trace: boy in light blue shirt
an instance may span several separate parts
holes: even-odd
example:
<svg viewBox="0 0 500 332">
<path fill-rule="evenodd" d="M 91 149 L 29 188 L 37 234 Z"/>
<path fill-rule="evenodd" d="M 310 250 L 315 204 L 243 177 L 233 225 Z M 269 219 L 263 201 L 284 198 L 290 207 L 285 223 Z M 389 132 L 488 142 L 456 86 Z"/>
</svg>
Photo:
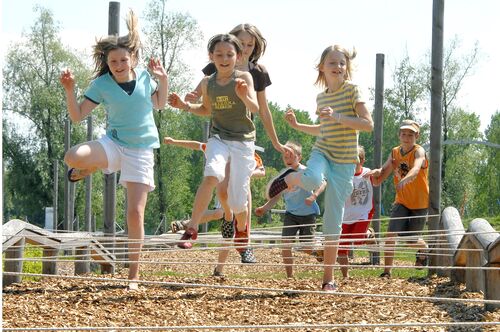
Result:
<svg viewBox="0 0 500 332">
<path fill-rule="evenodd" d="M 263 206 L 256 208 L 255 213 L 258 216 L 262 216 L 274 206 L 283 195 L 285 203 L 285 211 L 284 226 L 282 230 L 282 242 L 284 246 L 282 250 L 282 255 L 285 266 L 286 273 L 288 278 L 293 278 L 293 265 L 292 244 L 297 234 L 299 234 L 299 242 L 313 242 L 316 225 L 316 216 L 320 214 L 319 206 L 316 201 L 317 197 L 323 192 L 326 186 L 326 181 L 321 186 L 314 191 L 308 191 L 300 187 L 296 186 L 294 188 L 285 190 L 267 201 Z M 300 163 L 302 156 L 302 145 L 289 141 L 284 145 L 291 149 L 293 153 L 283 154 L 283 160 L 286 167 L 278 176 L 305 169 L 305 166 Z M 303 251 L 312 255 L 316 255 L 318 260 L 322 260 L 321 256 L 310 247 L 308 247 Z"/>
</svg>

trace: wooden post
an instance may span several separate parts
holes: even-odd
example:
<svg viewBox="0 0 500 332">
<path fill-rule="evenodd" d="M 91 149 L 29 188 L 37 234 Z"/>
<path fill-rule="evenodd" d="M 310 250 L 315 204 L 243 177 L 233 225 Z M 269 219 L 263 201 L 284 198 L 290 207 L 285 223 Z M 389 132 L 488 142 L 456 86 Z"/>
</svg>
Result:
<svg viewBox="0 0 500 332">
<path fill-rule="evenodd" d="M 203 129 L 202 127 L 203 133 L 203 142 L 207 142 L 209 137 L 210 127 L 210 123 L 209 121 L 205 121 L 204 123 L 203 121 Z M 204 223 L 203 225 L 202 223 L 202 232 L 204 233 L 208 232 L 208 223 Z M 206 246 L 205 244 L 204 246 Z"/>
<path fill-rule="evenodd" d="M 85 274 L 90 272 L 90 262 L 86 261 L 84 261 L 89 259 L 89 255 L 88 257 L 89 252 L 88 247 L 77 247 L 79 248 L 75 248 L 75 256 L 76 254 L 74 269 L 74 274 L 76 275 L 80 275 Z"/>
<path fill-rule="evenodd" d="M 486 270 L 485 299 L 490 300 L 500 300 L 500 235 L 495 241 L 489 245 L 488 254 L 488 262 L 487 267 L 494 268 L 497 270 Z M 500 308 L 500 304 L 486 304 L 485 309 L 491 311 Z"/>
<path fill-rule="evenodd" d="M 23 258 L 25 243 L 25 237 L 21 237 L 12 247 L 5 250 L 5 259 L 21 259 Z M 14 261 L 4 261 L 4 272 L 11 272 L 22 273 L 23 264 L 23 260 L 18 260 Z M 7 286 L 13 283 L 19 283 L 23 280 L 21 275 L 3 275 L 3 287 Z"/>
<path fill-rule="evenodd" d="M 441 187 L 441 155 L 442 147 L 441 126 L 442 122 L 443 70 L 443 41 L 444 19 L 444 0 L 433 0 L 433 7 L 432 31 L 431 80 L 431 122 L 430 145 L 429 185 L 430 192 L 429 199 L 429 215 L 440 215 Z M 438 229 L 439 220 L 439 216 L 434 217 L 430 217 L 428 227 L 429 231 L 434 231 Z M 430 266 L 436 266 L 435 256 L 431 254 Z M 427 274 L 432 275 L 437 271 L 430 267 Z"/>
<path fill-rule="evenodd" d="M 85 178 L 85 202 L 84 231 L 91 233 L 92 231 L 91 221 L 92 215 L 92 209 L 91 205 L 92 199 L 92 175 L 90 175 Z M 90 273 L 89 251 L 88 248 L 83 247 L 81 248 L 77 248 L 75 252 L 76 255 L 84 255 L 81 257 L 77 257 L 75 261 L 75 275 Z M 93 138 L 93 122 L 92 115 L 89 115 L 87 119 L 87 141 L 91 141 Z"/>
<path fill-rule="evenodd" d="M 69 207 L 70 194 L 69 181 L 65 175 L 64 184 L 64 219 L 63 230 L 70 230 L 70 220 L 68 207 Z M 66 118 L 65 123 L 65 131 L 64 148 L 65 154 L 69 150 L 70 146 L 70 122 L 69 118 Z M 68 166 L 64 163 L 64 174 L 68 174 Z"/>
<path fill-rule="evenodd" d="M 58 160 L 54 160 L 53 165 L 53 172 L 54 170 L 53 177 L 53 225 L 52 230 L 53 232 L 57 232 L 58 220 L 58 167 Z"/>
<path fill-rule="evenodd" d="M 466 254 L 467 263 L 467 267 L 481 267 L 487 265 L 487 260 L 483 252 L 474 251 L 482 248 L 476 241 L 476 237 L 472 235 L 467 235 L 469 236 L 469 240 L 466 245 L 465 248 L 469 250 Z M 466 287 L 468 291 L 477 292 L 484 292 L 484 285 L 485 281 L 484 276 L 484 271 L 480 270 L 466 270 L 465 279 Z"/>
<path fill-rule="evenodd" d="M 379 169 L 382 165 L 382 149 L 383 127 L 383 108 L 384 86 L 384 78 L 385 54 L 376 54 L 376 68 L 375 91 L 374 120 L 374 144 L 373 167 Z M 373 218 L 374 219 L 371 224 L 376 234 L 375 233 L 376 238 L 380 238 L 381 197 L 381 185 L 373 188 L 374 191 L 373 196 L 375 210 Z M 380 251 L 370 251 L 370 263 L 374 265 L 380 264 Z"/>
<path fill-rule="evenodd" d="M 104 236 L 114 238 L 115 234 L 116 201 L 116 173 L 115 173 L 105 175 L 104 200 Z M 108 21 L 108 35 L 119 35 L 119 24 L 120 2 L 109 2 Z M 102 273 L 114 273 L 114 265 L 103 265 L 101 269 Z M 106 241 L 107 245 L 112 248 L 114 247 L 114 240 Z"/>
<path fill-rule="evenodd" d="M 48 247 L 43 249 L 43 257 L 49 257 L 47 258 L 51 261 L 42 261 L 42 273 L 45 274 L 50 274 L 54 275 L 58 274 L 57 261 L 56 263 L 57 258 L 56 257 L 58 253 L 58 249 Z"/>
</svg>

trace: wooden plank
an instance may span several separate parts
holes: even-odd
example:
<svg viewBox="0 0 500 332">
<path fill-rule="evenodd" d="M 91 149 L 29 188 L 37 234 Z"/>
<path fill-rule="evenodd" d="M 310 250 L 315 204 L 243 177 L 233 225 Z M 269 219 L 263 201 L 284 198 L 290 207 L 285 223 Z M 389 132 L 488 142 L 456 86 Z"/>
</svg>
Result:
<svg viewBox="0 0 500 332">
<path fill-rule="evenodd" d="M 489 245 L 488 249 L 488 253 L 489 263 L 492 264 L 500 264 L 500 235 L 496 240 Z"/>
<path fill-rule="evenodd" d="M 491 263 L 486 266 L 489 267 L 493 267 L 497 270 L 486 270 L 485 295 L 485 299 L 490 300 L 500 300 L 500 263 Z M 485 306 L 486 310 L 492 311 L 496 309 L 500 308 L 500 304 L 486 304 Z"/>
<path fill-rule="evenodd" d="M 469 291 L 478 292 L 484 292 L 485 286 L 485 274 L 484 270 L 477 270 L 467 269 L 465 273 L 465 279 L 466 287 Z M 466 251 L 466 267 L 482 267 L 487 263 L 486 256 L 484 251 Z M 478 241 L 476 236 L 472 234 L 468 235 L 469 240 L 466 245 L 466 249 L 474 249 L 472 250 L 482 249 L 482 243 Z"/>
<path fill-rule="evenodd" d="M 460 242 L 457 247 L 457 250 L 454 255 L 453 260 L 453 266 L 466 266 L 466 247 L 467 243 L 469 240 L 467 236 L 463 236 Z"/>
</svg>

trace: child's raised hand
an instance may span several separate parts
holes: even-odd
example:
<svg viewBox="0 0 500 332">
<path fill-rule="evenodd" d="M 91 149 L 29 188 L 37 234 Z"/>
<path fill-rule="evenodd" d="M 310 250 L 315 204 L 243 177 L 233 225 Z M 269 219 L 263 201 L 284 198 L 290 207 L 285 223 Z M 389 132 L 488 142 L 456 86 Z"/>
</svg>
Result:
<svg viewBox="0 0 500 332">
<path fill-rule="evenodd" d="M 247 96 L 249 88 L 247 83 L 244 79 L 238 78 L 235 79 L 236 84 L 235 87 L 235 91 L 238 97 L 241 99 L 245 98 Z"/>
<path fill-rule="evenodd" d="M 164 68 L 159 59 L 151 58 L 150 59 L 148 65 L 148 69 L 149 69 L 152 75 L 159 79 L 162 78 L 167 78 L 167 74 Z"/>
<path fill-rule="evenodd" d="M 285 115 L 285 119 L 289 124 L 292 128 L 293 127 L 297 125 L 297 120 L 293 109 L 290 108 L 286 111 Z"/>
<path fill-rule="evenodd" d="M 182 100 L 179 95 L 175 94 L 177 93 L 172 92 L 168 97 L 167 101 L 170 106 L 176 108 L 181 109 L 185 109 L 187 106 L 188 105 L 184 102 Z"/>
<path fill-rule="evenodd" d="M 60 80 L 60 82 L 65 90 L 73 90 L 75 86 L 75 82 L 74 77 L 72 73 L 68 68 L 61 73 Z"/>
</svg>

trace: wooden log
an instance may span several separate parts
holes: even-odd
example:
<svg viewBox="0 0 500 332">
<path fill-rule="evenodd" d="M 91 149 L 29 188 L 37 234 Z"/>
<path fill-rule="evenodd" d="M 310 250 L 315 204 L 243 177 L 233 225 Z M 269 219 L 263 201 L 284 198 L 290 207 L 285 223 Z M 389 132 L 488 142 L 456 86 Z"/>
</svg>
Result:
<svg viewBox="0 0 500 332">
<path fill-rule="evenodd" d="M 439 228 L 443 233 L 439 238 L 442 245 L 439 247 L 444 250 L 438 250 L 437 263 L 438 266 L 450 266 L 454 265 L 454 257 L 450 256 L 458 247 L 459 244 L 463 237 L 465 231 L 461 219 L 460 215 L 457 209 L 453 207 L 448 207 L 443 210 L 440 221 Z M 453 270 L 436 270 L 437 274 L 440 276 L 446 276 L 451 277 Z"/>
<path fill-rule="evenodd" d="M 24 238 L 19 238 L 17 242 L 11 247 L 5 250 L 5 259 L 22 259 L 24 254 L 25 240 Z M 11 272 L 22 273 L 23 264 L 23 260 L 9 261 L 6 260 L 4 263 L 4 272 Z M 23 280 L 21 275 L 7 275 L 3 274 L 3 287 L 7 286 L 13 283 L 19 283 Z"/>
</svg>

